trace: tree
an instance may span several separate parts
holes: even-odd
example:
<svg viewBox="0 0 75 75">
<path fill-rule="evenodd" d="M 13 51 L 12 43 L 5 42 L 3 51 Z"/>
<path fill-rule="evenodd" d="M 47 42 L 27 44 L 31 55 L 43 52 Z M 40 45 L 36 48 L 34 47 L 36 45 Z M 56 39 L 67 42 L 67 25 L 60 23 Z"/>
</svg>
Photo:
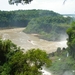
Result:
<svg viewBox="0 0 75 75">
<path fill-rule="evenodd" d="M 41 71 L 40 70 L 43 65 L 46 65 L 44 66 L 49 67 L 50 66 L 52 62 L 51 61 L 48 57 L 48 55 L 45 51 L 38 49 L 31 49 L 24 53 L 20 47 L 18 47 L 9 40 L 0 40 L 0 75 L 41 75 Z"/>
<path fill-rule="evenodd" d="M 67 31 L 68 37 L 68 44 L 67 42 L 68 46 L 68 50 L 70 55 L 75 59 L 75 22 L 73 22 L 71 28 L 70 27 Z"/>
<path fill-rule="evenodd" d="M 16 3 L 16 4 L 20 3 L 24 4 L 28 4 L 33 0 L 9 0 L 9 4 L 12 4 Z"/>
<path fill-rule="evenodd" d="M 16 3 L 16 4 L 20 3 L 24 4 L 28 4 L 32 1 L 34 0 L 9 0 L 9 4 L 13 4 Z M 64 0 L 63 3 L 64 5 L 66 1 L 66 0 Z"/>
<path fill-rule="evenodd" d="M 30 50 L 29 50 L 25 53 L 20 52 L 22 51 L 17 52 L 12 56 L 10 61 L 9 62 L 9 63 L 11 67 L 11 69 L 10 74 L 13 75 L 41 75 L 41 71 L 40 73 L 39 68 L 40 70 L 43 65 L 48 66 L 52 65 L 51 64 L 51 61 L 47 56 L 46 52 L 43 51 L 39 49 L 32 49 Z"/>
<path fill-rule="evenodd" d="M 0 38 L 0 65 L 5 63 L 10 56 L 9 57 L 10 53 L 11 53 L 17 50 L 17 46 L 9 40 L 1 40 Z"/>
</svg>

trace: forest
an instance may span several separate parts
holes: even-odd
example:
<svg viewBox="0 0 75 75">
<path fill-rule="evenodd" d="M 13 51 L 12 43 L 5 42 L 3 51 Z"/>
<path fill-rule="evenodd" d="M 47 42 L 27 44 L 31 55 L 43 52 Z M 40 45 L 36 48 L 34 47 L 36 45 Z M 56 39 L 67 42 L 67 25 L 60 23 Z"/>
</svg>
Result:
<svg viewBox="0 0 75 75">
<path fill-rule="evenodd" d="M 74 21 L 71 25 L 71 27 L 67 29 L 68 39 L 67 38 L 67 43 L 68 47 L 66 48 L 61 49 L 60 47 L 56 49 L 58 50 L 55 52 L 50 53 L 49 56 L 52 61 L 53 61 L 52 65 L 49 69 L 51 72 L 52 70 L 53 75 L 75 75 L 75 23 Z"/>
<path fill-rule="evenodd" d="M 64 18 L 63 15 L 61 15 L 55 12 L 47 10 L 41 10 L 37 9 L 39 10 L 34 9 L 32 10 L 23 10 L 9 11 L 0 11 L 0 27 L 24 27 L 22 26 L 26 27 L 30 21 L 34 20 L 39 22 L 40 21 L 37 19 L 41 19 L 41 22 L 46 20 L 47 22 L 47 19 L 50 24 L 50 22 L 53 23 L 68 23 L 66 24 L 70 23 L 71 19 L 70 17 Z M 44 16 L 44 20 L 43 18 Z"/>
<path fill-rule="evenodd" d="M 23 10 L 9 11 L 0 11 L 0 27 L 26 27 L 28 23 L 29 22 L 34 18 L 35 18 L 46 16 L 50 16 L 48 15 L 53 16 L 58 16 L 58 14 L 57 14 L 52 11 L 44 10 L 38 10 L 32 9 L 34 10 Z"/>
<path fill-rule="evenodd" d="M 38 17 L 31 19 L 28 23 L 28 25 L 27 25 L 25 30 L 24 31 L 25 33 L 32 34 L 40 34 L 36 37 L 39 37 L 46 40 L 51 41 L 60 41 L 62 36 L 64 37 L 67 36 L 66 31 L 70 26 L 70 25 L 73 20 L 73 18 L 69 17 L 63 17 L 63 15 L 61 15 L 55 12 L 51 11 L 50 10 L 48 14 L 48 10 L 46 13 L 46 11 L 42 11 L 44 12 L 42 13 L 43 12 L 39 13 L 43 15 L 43 16 L 41 16 L 37 18 Z M 44 16 L 43 14 L 44 13 L 45 13 Z"/>
<path fill-rule="evenodd" d="M 0 39 L 0 75 L 42 75 L 42 73 L 38 70 L 41 70 L 43 65 L 47 67 L 50 72 L 54 75 L 64 75 L 66 74 L 71 75 L 69 74 L 75 75 L 75 22 L 72 23 L 70 28 L 68 28 L 67 32 L 68 36 L 67 43 L 68 47 L 66 48 L 61 49 L 59 46 L 56 51 L 51 53 L 46 53 L 45 51 L 38 49 L 31 49 L 24 53 L 23 50 L 24 49 L 22 49 L 15 44 L 11 42 L 13 41 L 8 40 L 4 40 Z"/>
<path fill-rule="evenodd" d="M 41 70 L 43 65 L 45 65 L 47 67 L 51 66 L 51 62 L 52 63 L 50 59 L 49 60 L 48 55 L 45 51 L 38 49 L 31 49 L 24 53 L 23 50 L 24 49 L 22 49 L 13 43 L 12 42 L 11 40 L 1 40 L 0 38 L 0 75 L 41 75 L 42 74 L 40 70 Z"/>
<path fill-rule="evenodd" d="M 64 17 L 64 16 L 55 12 L 47 10 L 41 10 L 37 9 L 39 10 L 34 9 L 32 10 L 23 10 L 9 11 L 0 11 L 0 28 L 8 28 L 21 27 L 25 27 L 27 28 L 23 31 L 26 33 L 31 34 L 40 34 L 36 37 L 39 37 L 46 40 L 51 41 L 58 41 L 62 40 L 60 38 L 62 37 L 64 33 L 67 37 L 66 31 L 68 27 L 69 28 L 71 23 L 73 20 L 73 18 L 72 18 L 68 16 L 69 17 Z M 61 37 L 59 38 L 57 37 Z"/>
<path fill-rule="evenodd" d="M 54 40 L 59 40 L 58 38 L 62 33 L 62 35 L 65 34 L 68 36 L 67 43 L 68 47 L 66 48 L 60 49 L 62 48 L 57 48 L 56 52 L 48 53 L 40 49 L 32 49 L 28 50 L 25 54 L 23 51 L 23 49 L 22 49 L 15 44 L 10 40 L 4 40 L 0 39 L 0 75 L 42 75 L 42 73 L 38 70 L 41 70 L 43 65 L 47 67 L 50 72 L 54 75 L 66 75 L 63 73 L 68 72 L 65 74 L 69 75 L 67 74 L 71 73 L 71 75 L 75 75 L 75 22 L 71 22 L 74 20 L 70 17 L 63 17 L 63 15 L 61 15 L 52 11 L 44 10 L 37 10 L 33 9 L 35 10 L 25 10 L 9 11 L 0 11 L 0 28 L 8 28 L 21 27 L 25 27 L 27 28 L 23 31 L 26 33 L 31 34 L 39 34 L 39 36 L 36 36 L 50 41 L 51 40 L 56 41 Z"/>
</svg>

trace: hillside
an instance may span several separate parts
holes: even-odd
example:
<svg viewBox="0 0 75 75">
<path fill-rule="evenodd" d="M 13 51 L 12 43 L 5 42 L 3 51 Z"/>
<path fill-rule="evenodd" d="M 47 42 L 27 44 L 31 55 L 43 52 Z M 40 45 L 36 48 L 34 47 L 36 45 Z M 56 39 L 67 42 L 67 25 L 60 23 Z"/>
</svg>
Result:
<svg viewBox="0 0 75 75">
<path fill-rule="evenodd" d="M 53 12 L 47 16 L 39 16 L 41 17 L 31 19 L 26 28 L 24 31 L 25 32 L 31 34 L 39 34 L 38 38 L 39 37 L 43 39 L 51 41 L 62 40 L 61 37 L 63 36 L 65 39 L 65 35 L 67 37 L 66 31 L 68 27 L 69 29 L 70 25 L 70 24 L 72 20 L 70 17 L 62 17 L 64 16 L 51 11 L 48 12 Z M 56 15 L 52 15 L 52 13 L 54 14 Z"/>
<path fill-rule="evenodd" d="M 63 34 L 67 36 L 66 33 L 66 29 L 70 27 L 70 22 L 71 24 L 72 18 L 70 17 L 63 17 L 63 15 L 57 13 L 52 11 L 46 10 L 38 10 L 32 9 L 34 10 L 23 10 L 9 11 L 0 11 L 0 28 L 5 28 L 6 26 L 6 28 L 21 27 L 26 27 L 26 30 L 23 31 L 30 34 L 41 34 L 37 37 L 43 38 L 41 39 L 50 40 L 48 41 L 53 40 L 51 41 L 62 40 L 59 38 L 61 38 Z"/>
<path fill-rule="evenodd" d="M 23 10 L 9 11 L 0 11 L 0 27 L 26 27 L 29 22 L 34 18 L 36 18 L 46 16 L 58 16 L 59 14 L 52 12 L 54 11 L 42 10 L 37 10 L 33 9 L 35 10 Z M 61 16 L 61 15 L 60 14 L 60 16 Z"/>
</svg>

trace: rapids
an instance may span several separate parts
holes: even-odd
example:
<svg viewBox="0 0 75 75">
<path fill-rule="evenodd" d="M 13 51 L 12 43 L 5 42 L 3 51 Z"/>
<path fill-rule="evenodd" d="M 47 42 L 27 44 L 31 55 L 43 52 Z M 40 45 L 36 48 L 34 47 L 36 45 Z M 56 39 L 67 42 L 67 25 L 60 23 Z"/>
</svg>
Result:
<svg viewBox="0 0 75 75">
<path fill-rule="evenodd" d="M 23 29 L 26 29 L 24 28 L 15 28 L 13 29 L 6 29 L 0 30 L 0 38 L 2 38 L 4 40 L 9 39 L 18 46 L 19 46 L 24 49 L 24 52 L 28 50 L 28 49 L 35 48 L 39 48 L 46 51 L 48 53 L 50 53 L 56 51 L 57 47 L 62 47 L 60 48 L 67 47 L 66 43 L 66 39 L 65 41 L 56 42 L 52 41 L 48 41 L 41 39 L 40 39 L 34 35 L 32 34 L 27 34 L 23 32 L 22 33 Z M 41 71 L 42 73 L 42 75 L 51 75 L 51 73 L 47 71 L 43 68 Z"/>
<path fill-rule="evenodd" d="M 66 39 L 65 41 L 56 42 L 52 41 L 48 41 L 41 39 L 40 39 L 34 35 L 30 34 L 27 34 L 23 32 L 22 33 L 23 29 L 26 29 L 24 28 L 14 28 L 12 29 L 6 29 L 0 30 L 0 38 L 4 39 L 2 40 L 8 39 L 12 40 L 12 42 L 16 44 L 22 48 L 26 50 L 25 51 L 32 48 L 39 48 L 46 51 L 48 53 L 56 51 L 57 47 L 62 47 L 60 48 L 67 47 L 66 43 Z"/>
</svg>

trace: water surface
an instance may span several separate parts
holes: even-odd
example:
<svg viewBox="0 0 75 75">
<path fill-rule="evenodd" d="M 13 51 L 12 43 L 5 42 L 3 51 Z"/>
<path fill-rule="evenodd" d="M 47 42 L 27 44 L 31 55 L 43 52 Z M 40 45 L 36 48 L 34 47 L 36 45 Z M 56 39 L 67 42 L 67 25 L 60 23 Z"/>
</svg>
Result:
<svg viewBox="0 0 75 75">
<path fill-rule="evenodd" d="M 15 29 L 10 29 L 0 30 L 0 38 L 4 39 L 2 40 L 8 39 L 12 40 L 12 42 L 16 44 L 22 48 L 26 49 L 25 50 L 25 51 L 32 48 L 39 48 L 46 51 L 48 53 L 56 51 L 57 47 L 62 47 L 60 48 L 67 47 L 66 43 L 66 39 L 65 41 L 56 42 L 52 41 L 47 41 L 39 38 L 34 35 L 30 34 L 27 34 L 23 32 L 22 33 L 23 29 L 26 29 L 24 28 L 13 28 Z"/>
</svg>

